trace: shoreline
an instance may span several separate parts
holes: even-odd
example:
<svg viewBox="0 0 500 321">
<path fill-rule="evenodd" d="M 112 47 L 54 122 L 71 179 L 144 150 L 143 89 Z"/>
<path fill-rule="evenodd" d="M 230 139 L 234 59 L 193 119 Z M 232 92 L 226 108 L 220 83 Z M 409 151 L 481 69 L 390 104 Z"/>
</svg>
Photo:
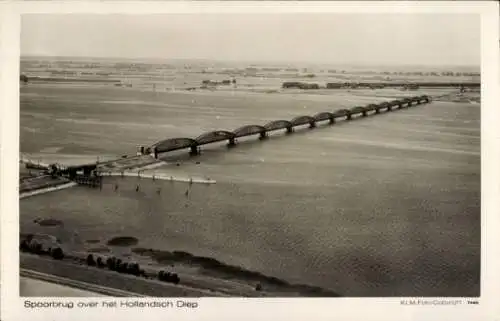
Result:
<svg viewBox="0 0 500 321">
<path fill-rule="evenodd" d="M 170 287 L 180 287 L 190 289 L 213 296 L 250 297 L 340 297 L 341 295 L 331 290 L 306 284 L 295 284 L 282 279 L 221 262 L 214 258 L 194 255 L 188 252 L 159 250 L 128 246 L 124 243 L 115 245 L 130 249 L 130 255 L 119 255 L 111 251 L 93 252 L 91 250 L 73 251 L 66 252 L 63 259 L 57 260 L 51 258 L 49 252 L 42 249 L 40 253 L 25 249 L 20 251 L 21 259 L 21 267 L 43 273 L 47 273 L 77 281 L 92 282 L 92 280 L 82 279 L 84 272 L 76 274 L 71 271 L 83 269 L 91 274 L 99 273 L 120 275 L 140 281 L 155 281 Z M 139 262 L 143 274 L 133 275 L 119 270 L 115 270 L 106 265 L 98 266 L 89 263 L 88 258 L 91 254 L 94 260 L 107 262 L 111 259 L 119 259 L 126 263 Z M 176 271 L 180 278 L 180 284 L 160 281 L 161 271 Z M 48 263 L 50 268 L 43 267 Z"/>
<path fill-rule="evenodd" d="M 76 186 L 78 185 L 77 183 L 73 182 L 68 182 L 70 183 L 66 183 L 59 185 L 45 188 L 37 189 L 31 191 L 25 192 L 20 192 L 19 197 L 21 199 L 44 194 L 61 190 Z"/>
<path fill-rule="evenodd" d="M 242 267 L 224 263 L 212 257 L 199 256 L 183 251 L 170 251 L 138 247 L 133 247 L 131 252 L 142 257 L 146 257 L 161 265 L 174 265 L 178 264 L 193 268 L 197 268 L 200 275 L 212 277 L 243 284 L 259 284 L 270 293 L 291 294 L 296 294 L 302 297 L 340 297 L 341 295 L 331 290 L 317 286 L 302 284 L 291 283 L 281 278 L 266 275 L 260 272 L 246 269 Z"/>
<path fill-rule="evenodd" d="M 133 173 L 129 172 L 121 173 L 112 172 L 110 173 L 101 173 L 100 175 L 103 177 L 117 177 L 147 179 L 154 181 L 158 180 L 176 182 L 192 184 L 198 184 L 209 185 L 216 184 L 216 181 L 212 179 L 192 178 L 171 176 L 164 175 L 137 173 Z M 77 186 L 81 186 L 78 183 L 71 181 L 67 183 L 59 184 L 55 186 L 45 187 L 22 192 L 20 190 L 19 197 L 20 200 L 39 195 L 41 195 L 66 189 Z"/>
<path fill-rule="evenodd" d="M 78 288 L 82 286 L 89 286 L 96 290 L 103 289 L 114 292 L 113 296 L 119 292 L 125 297 L 143 296 L 160 297 L 199 297 L 210 296 L 214 297 L 225 296 L 216 292 L 202 290 L 185 286 L 178 286 L 152 279 L 139 278 L 131 275 L 122 274 L 112 271 L 90 267 L 80 264 L 64 261 L 58 261 L 36 255 L 24 253 L 20 252 L 20 276 L 25 270 L 33 271 L 31 275 L 45 276 L 46 281 L 49 279 L 61 282 L 61 284 Z M 126 292 L 133 293 L 133 295 L 124 295 Z M 107 294 L 102 291 L 100 293 Z"/>
</svg>

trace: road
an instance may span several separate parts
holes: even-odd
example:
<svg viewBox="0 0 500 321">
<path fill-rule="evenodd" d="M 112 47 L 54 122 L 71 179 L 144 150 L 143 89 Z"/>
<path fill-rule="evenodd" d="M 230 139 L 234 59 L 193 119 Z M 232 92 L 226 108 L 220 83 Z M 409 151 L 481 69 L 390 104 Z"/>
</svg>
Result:
<svg viewBox="0 0 500 321">
<path fill-rule="evenodd" d="M 74 286 L 67 286 L 55 283 L 52 281 L 46 281 L 42 280 L 36 276 L 34 277 L 31 276 L 27 277 L 21 276 L 26 274 L 21 270 L 20 285 L 20 293 L 25 297 L 104 297 L 109 295 L 100 294 L 96 292 L 92 292 L 73 287 Z"/>
<path fill-rule="evenodd" d="M 104 296 L 123 297 L 143 297 L 144 295 L 127 291 L 120 290 L 85 282 L 77 281 L 71 279 L 44 273 L 37 272 L 32 270 L 20 269 L 20 274 L 21 278 L 27 278 L 50 283 L 62 287 L 59 291 L 55 291 L 50 295 L 50 291 L 45 291 L 46 293 L 36 293 L 36 295 L 31 295 L 24 293 L 20 294 L 28 296 L 53 296 L 57 297 L 64 296 L 61 294 L 68 291 L 62 291 L 64 287 L 68 287 L 85 291 L 83 292 L 88 294 L 84 296 L 98 296 L 106 295 Z"/>
</svg>

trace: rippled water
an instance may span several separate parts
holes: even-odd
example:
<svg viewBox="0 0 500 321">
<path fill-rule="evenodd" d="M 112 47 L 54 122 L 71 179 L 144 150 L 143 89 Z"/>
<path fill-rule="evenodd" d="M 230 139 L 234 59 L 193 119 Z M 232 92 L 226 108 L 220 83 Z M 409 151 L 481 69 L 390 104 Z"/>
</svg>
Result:
<svg viewBox="0 0 500 321">
<path fill-rule="evenodd" d="M 179 162 L 180 166 L 169 165 L 155 170 L 210 177 L 218 181 L 215 185 L 193 185 L 187 198 L 187 184 L 131 178 L 108 178 L 102 190 L 79 187 L 21 200 L 22 229 L 40 229 L 31 222 L 37 217 L 50 217 L 64 221 L 64 227 L 52 228 L 52 232 L 68 242 L 75 231 L 83 240 L 123 235 L 135 236 L 140 240 L 139 246 L 183 250 L 293 281 L 327 287 L 347 296 L 473 296 L 479 294 L 480 243 L 480 105 L 435 102 L 429 105 L 312 130 L 304 129 L 291 136 L 276 134 L 266 141 L 244 138 L 236 148 L 229 150 L 222 144 L 206 147 L 198 158 L 191 159 L 183 155 L 169 156 L 168 161 Z M 206 130 L 233 129 L 248 123 L 263 124 L 268 121 L 384 100 L 384 97 L 355 97 L 351 94 L 327 95 L 220 93 L 193 94 L 171 93 L 156 94 L 115 89 L 67 88 L 34 88 L 24 88 L 21 97 L 21 152 L 42 157 L 116 155 L 135 152 L 136 144 L 152 143 L 162 138 L 183 136 L 194 137 Z"/>
</svg>

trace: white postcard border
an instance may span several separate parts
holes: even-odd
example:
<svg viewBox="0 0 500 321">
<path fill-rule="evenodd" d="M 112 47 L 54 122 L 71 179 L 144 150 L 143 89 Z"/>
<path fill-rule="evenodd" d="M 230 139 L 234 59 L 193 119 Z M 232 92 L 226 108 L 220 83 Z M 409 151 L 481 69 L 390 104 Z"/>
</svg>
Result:
<svg viewBox="0 0 500 321">
<path fill-rule="evenodd" d="M 500 205 L 500 150 L 499 73 L 499 38 L 498 5 L 493 2 L 373 2 L 252 2 L 134 2 L 128 1 L 98 2 L 72 1 L 35 2 L 0 3 L 0 92 L 1 128 L 0 190 L 1 228 L 1 298 L 2 320 L 85 320 L 102 319 L 136 320 L 142 318 L 153 320 L 173 319 L 178 320 L 241 320 L 280 319 L 285 317 L 290 320 L 442 320 L 500 320 L 500 310 L 497 306 L 500 284 L 498 274 L 500 270 Z M 481 202 L 482 232 L 481 296 L 479 305 L 437 306 L 405 306 L 400 304 L 400 298 L 384 298 L 362 299 L 347 298 L 333 299 L 197 299 L 199 306 L 196 310 L 182 309 L 64 309 L 29 310 L 23 309 L 24 298 L 19 298 L 19 259 L 18 255 L 19 211 L 18 185 L 19 131 L 19 81 L 20 14 L 34 13 L 119 13 L 128 14 L 169 13 L 303 13 L 319 13 L 459 13 L 476 13 L 481 15 L 481 73 L 482 83 L 481 114 L 482 198 Z M 73 298 L 72 302 L 101 302 L 109 299 L 85 298 Z M 136 299 L 124 298 L 115 300 L 132 301 Z M 40 298 L 45 301 L 55 298 Z"/>
</svg>

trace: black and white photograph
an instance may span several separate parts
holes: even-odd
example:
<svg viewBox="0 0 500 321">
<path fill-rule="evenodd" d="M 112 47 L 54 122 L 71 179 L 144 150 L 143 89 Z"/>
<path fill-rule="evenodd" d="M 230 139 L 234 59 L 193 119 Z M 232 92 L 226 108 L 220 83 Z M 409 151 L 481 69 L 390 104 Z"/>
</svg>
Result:
<svg viewBox="0 0 500 321">
<path fill-rule="evenodd" d="M 56 296 L 75 291 L 75 295 L 174 296 L 303 297 L 480 296 L 480 21 L 478 15 L 430 15 L 268 14 L 184 14 L 133 16 L 115 15 L 43 15 L 24 15 L 21 20 L 20 131 L 20 295 L 33 295 L 24 286 L 41 281 L 57 284 Z M 59 290 L 60 285 L 78 290 Z"/>
<path fill-rule="evenodd" d="M 26 13 L 19 16 L 19 144 L 18 173 L 19 230 L 13 244 L 18 247 L 18 294 L 29 306 L 31 298 L 182 298 L 183 308 L 193 308 L 197 298 L 326 298 L 333 301 L 350 298 L 421 298 L 442 298 L 433 305 L 458 304 L 460 298 L 480 299 L 484 292 L 482 192 L 482 121 L 484 98 L 480 13 L 380 12 L 239 12 L 235 13 L 195 10 L 191 12 L 128 13 Z M 400 300 L 397 305 L 416 305 L 414 300 Z"/>
</svg>

